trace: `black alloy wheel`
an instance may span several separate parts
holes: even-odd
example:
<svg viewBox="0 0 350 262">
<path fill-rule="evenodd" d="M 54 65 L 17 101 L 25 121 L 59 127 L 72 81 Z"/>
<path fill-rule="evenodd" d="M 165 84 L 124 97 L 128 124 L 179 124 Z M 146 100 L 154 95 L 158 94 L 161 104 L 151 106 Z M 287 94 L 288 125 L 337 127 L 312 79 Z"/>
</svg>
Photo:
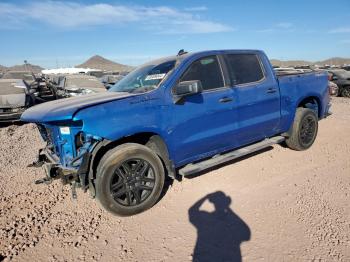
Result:
<svg viewBox="0 0 350 262">
<path fill-rule="evenodd" d="M 303 119 L 301 123 L 300 134 L 300 139 L 301 143 L 305 146 L 308 146 L 314 139 L 316 127 L 316 122 L 315 118 L 309 115 Z"/>
<path fill-rule="evenodd" d="M 164 186 L 165 176 L 165 169 L 159 156 L 152 150 L 144 145 L 133 143 L 126 143 L 109 150 L 101 159 L 97 168 L 95 184 L 96 196 L 97 199 L 104 209 L 118 216 L 131 216 L 142 212 L 152 207 L 159 200 Z"/>
<path fill-rule="evenodd" d="M 110 186 L 110 191 L 111 195 L 115 201 L 122 205 L 127 206 L 132 206 L 137 205 L 145 201 L 150 195 L 155 185 L 155 172 L 153 168 L 147 160 L 141 159 L 128 159 L 116 168 L 114 176 L 112 176 Z"/>
<path fill-rule="evenodd" d="M 311 147 L 315 140 L 318 132 L 318 118 L 315 111 L 308 108 L 303 108 L 299 107 L 301 108 L 297 108 L 294 120 L 292 125 L 289 131 L 289 135 L 286 139 L 286 143 L 288 147 L 294 150 L 300 151 L 305 150 Z"/>
</svg>

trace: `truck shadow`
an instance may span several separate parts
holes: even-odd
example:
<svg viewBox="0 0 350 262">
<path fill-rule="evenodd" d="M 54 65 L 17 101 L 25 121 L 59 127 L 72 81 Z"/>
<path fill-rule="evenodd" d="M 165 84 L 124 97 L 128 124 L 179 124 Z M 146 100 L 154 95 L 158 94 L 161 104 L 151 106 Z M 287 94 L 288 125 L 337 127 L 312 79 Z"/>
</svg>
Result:
<svg viewBox="0 0 350 262">
<path fill-rule="evenodd" d="M 230 165 L 247 159 L 256 155 L 264 153 L 269 151 L 273 149 L 273 146 L 270 146 L 260 150 L 238 158 L 221 164 L 214 166 L 205 170 L 191 175 L 188 175 L 184 178 L 188 179 L 192 179 L 202 175 L 210 172 L 221 168 L 222 167 Z M 182 177 L 180 176 L 177 177 L 179 178 L 177 179 L 182 180 Z"/>
<path fill-rule="evenodd" d="M 250 240 L 251 232 L 249 226 L 236 214 L 230 209 L 231 199 L 230 197 L 225 195 L 221 190 L 207 195 L 196 202 L 189 210 L 189 220 L 197 228 L 197 239 L 193 254 L 193 261 L 197 262 L 208 261 L 242 261 L 240 246 L 242 242 Z M 214 205 L 215 210 L 211 212 L 204 211 L 200 209 L 203 204 L 207 200 Z"/>
</svg>

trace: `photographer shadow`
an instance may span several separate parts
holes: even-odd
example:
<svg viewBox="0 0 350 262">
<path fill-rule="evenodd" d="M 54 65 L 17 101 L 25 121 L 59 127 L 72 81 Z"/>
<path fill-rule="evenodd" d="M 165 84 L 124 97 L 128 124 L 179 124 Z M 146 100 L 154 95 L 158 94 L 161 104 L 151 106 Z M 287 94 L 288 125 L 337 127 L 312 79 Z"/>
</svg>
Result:
<svg viewBox="0 0 350 262">
<path fill-rule="evenodd" d="M 249 241 L 251 233 L 247 224 L 236 214 L 230 209 L 231 199 L 222 192 L 218 191 L 204 197 L 195 203 L 189 210 L 189 220 L 197 228 L 197 240 L 193 255 L 193 261 L 232 261 L 234 262 L 242 260 L 240 245 L 243 241 Z M 215 210 L 211 212 L 200 210 L 200 208 L 207 199 L 214 205 Z"/>
</svg>

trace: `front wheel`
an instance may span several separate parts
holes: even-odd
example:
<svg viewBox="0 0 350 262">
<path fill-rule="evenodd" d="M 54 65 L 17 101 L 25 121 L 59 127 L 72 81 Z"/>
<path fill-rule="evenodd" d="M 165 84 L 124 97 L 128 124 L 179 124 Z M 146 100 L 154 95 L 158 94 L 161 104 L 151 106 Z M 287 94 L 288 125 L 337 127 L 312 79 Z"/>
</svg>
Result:
<svg viewBox="0 0 350 262">
<path fill-rule="evenodd" d="M 286 139 L 286 143 L 288 147 L 294 150 L 300 151 L 305 150 L 311 147 L 315 140 L 317 135 L 318 129 L 318 118 L 314 111 L 310 109 L 306 108 L 298 108 L 296 112 L 295 118 L 293 124 L 290 136 Z"/>
<path fill-rule="evenodd" d="M 140 144 L 128 143 L 117 147 L 106 153 L 98 165 L 96 181 L 96 197 L 102 206 L 108 211 L 116 215 L 123 216 L 128 216 L 137 214 L 146 210 L 153 206 L 158 200 L 161 194 L 164 184 L 165 175 L 162 163 L 158 156 L 148 148 Z"/>
</svg>

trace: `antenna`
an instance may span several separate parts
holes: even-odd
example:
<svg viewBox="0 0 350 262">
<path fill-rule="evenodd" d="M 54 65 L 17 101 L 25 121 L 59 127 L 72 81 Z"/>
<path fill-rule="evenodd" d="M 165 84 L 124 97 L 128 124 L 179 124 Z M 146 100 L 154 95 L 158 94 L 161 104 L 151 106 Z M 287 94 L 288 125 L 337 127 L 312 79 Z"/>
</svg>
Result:
<svg viewBox="0 0 350 262">
<path fill-rule="evenodd" d="M 181 51 L 180 49 L 177 55 L 178 56 L 180 56 L 189 52 L 184 51 L 184 49 L 181 49 Z"/>
</svg>

